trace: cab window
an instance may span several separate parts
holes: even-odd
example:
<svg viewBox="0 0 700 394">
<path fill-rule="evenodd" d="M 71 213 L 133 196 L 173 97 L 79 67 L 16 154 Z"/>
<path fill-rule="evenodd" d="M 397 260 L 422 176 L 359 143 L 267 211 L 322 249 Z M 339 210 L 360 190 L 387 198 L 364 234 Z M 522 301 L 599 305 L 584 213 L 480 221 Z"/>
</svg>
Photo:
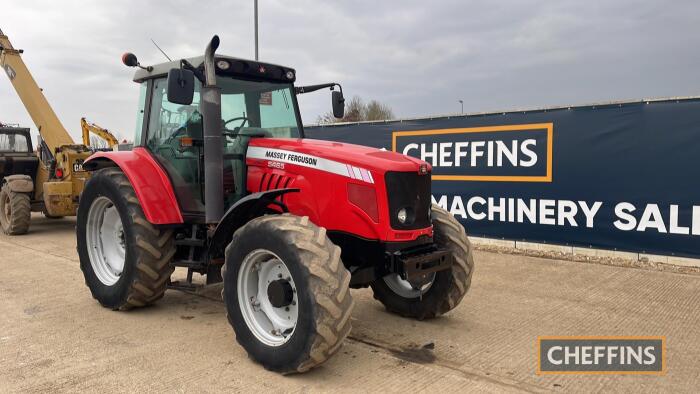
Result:
<svg viewBox="0 0 700 394">
<path fill-rule="evenodd" d="M 29 152 L 29 145 L 26 136 L 20 134 L 0 133 L 0 152 L 5 152 L 24 153 Z"/>
</svg>

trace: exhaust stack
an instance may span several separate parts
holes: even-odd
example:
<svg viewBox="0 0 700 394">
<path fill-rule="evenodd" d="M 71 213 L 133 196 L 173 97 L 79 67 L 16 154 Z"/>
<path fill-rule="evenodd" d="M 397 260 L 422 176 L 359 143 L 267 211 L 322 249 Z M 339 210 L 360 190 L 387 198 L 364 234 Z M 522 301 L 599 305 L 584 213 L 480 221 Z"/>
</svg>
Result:
<svg viewBox="0 0 700 394">
<path fill-rule="evenodd" d="M 207 224 L 218 224 L 224 213 L 223 178 L 223 146 L 221 128 L 221 92 L 216 82 L 214 54 L 220 43 L 219 37 L 215 35 L 205 49 L 204 63 L 205 83 L 201 90 L 201 96 L 200 111 L 203 117 L 204 161 L 204 181 L 205 219 Z"/>
</svg>

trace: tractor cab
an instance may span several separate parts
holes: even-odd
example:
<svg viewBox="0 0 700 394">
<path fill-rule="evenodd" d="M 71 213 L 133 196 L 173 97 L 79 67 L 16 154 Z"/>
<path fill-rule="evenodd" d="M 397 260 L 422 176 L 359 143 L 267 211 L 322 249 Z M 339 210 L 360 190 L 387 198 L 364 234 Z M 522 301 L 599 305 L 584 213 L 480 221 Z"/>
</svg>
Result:
<svg viewBox="0 0 700 394">
<path fill-rule="evenodd" d="M 136 136 L 135 145 L 147 148 L 166 170 L 173 184 L 174 191 L 184 213 L 197 216 L 204 212 L 204 126 L 201 106 L 203 82 L 195 77 L 203 71 L 203 57 L 166 63 L 139 70 L 134 81 L 141 83 L 140 113 Z M 246 194 L 245 154 L 251 138 L 258 137 L 293 138 L 303 137 L 303 130 L 294 87 L 295 70 L 287 67 L 217 55 L 215 59 L 216 83 L 220 93 L 220 132 L 219 139 L 223 154 L 222 158 L 224 209 L 228 208 Z"/>
</svg>

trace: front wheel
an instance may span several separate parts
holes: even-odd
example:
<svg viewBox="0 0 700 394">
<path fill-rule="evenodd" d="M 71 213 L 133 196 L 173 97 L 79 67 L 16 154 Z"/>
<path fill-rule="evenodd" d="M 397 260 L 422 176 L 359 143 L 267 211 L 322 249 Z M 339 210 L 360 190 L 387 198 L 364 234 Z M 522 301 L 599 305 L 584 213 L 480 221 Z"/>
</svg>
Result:
<svg viewBox="0 0 700 394">
<path fill-rule="evenodd" d="M 283 373 L 304 372 L 324 362 L 338 350 L 351 329 L 350 318 L 353 302 L 349 289 L 350 275 L 340 259 L 340 248 L 332 244 L 326 235 L 325 229 L 312 224 L 308 218 L 285 214 L 260 217 L 252 220 L 237 231 L 227 249 L 223 273 L 224 287 L 222 294 L 226 307 L 228 319 L 236 334 L 236 339 L 252 358 L 267 369 Z"/>
<path fill-rule="evenodd" d="M 0 225 L 4 233 L 8 235 L 17 235 L 26 234 L 29 228 L 31 216 L 31 206 L 29 194 L 16 192 L 11 190 L 7 183 L 0 189 Z"/>
<path fill-rule="evenodd" d="M 437 317 L 453 309 L 459 304 L 470 287 L 474 266 L 472 251 L 465 229 L 450 213 L 433 204 L 431 214 L 434 230 L 434 241 L 438 246 L 446 248 L 451 252 L 454 263 L 450 269 L 429 274 L 418 280 L 409 281 L 402 279 L 398 274 L 391 274 L 375 281 L 371 285 L 374 293 L 374 297 L 382 303 L 388 311 L 407 317 L 422 320 Z"/>
<path fill-rule="evenodd" d="M 95 172 L 87 183 L 80 199 L 77 218 L 77 248 L 86 284 L 94 297 L 105 307 L 115 310 L 124 310 L 149 305 L 161 298 L 166 290 L 167 281 L 174 270 L 169 264 L 175 252 L 173 230 L 157 228 L 147 221 L 132 186 L 124 174 L 117 168 L 107 168 Z"/>
</svg>

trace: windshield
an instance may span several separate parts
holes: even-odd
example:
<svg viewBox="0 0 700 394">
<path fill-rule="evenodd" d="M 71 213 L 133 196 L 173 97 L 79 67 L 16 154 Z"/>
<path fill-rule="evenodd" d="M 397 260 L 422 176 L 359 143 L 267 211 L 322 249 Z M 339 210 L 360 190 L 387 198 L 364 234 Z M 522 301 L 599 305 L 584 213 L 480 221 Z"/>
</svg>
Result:
<svg viewBox="0 0 700 394">
<path fill-rule="evenodd" d="M 221 102 L 222 132 L 229 137 L 241 134 L 255 135 L 260 134 L 271 137 L 298 138 L 300 134 L 293 97 L 293 85 L 288 83 L 254 82 L 218 76 L 217 84 L 221 89 Z M 202 117 L 199 109 L 201 84 L 196 80 L 193 101 L 189 106 L 172 103 L 167 100 L 167 79 L 160 79 L 156 81 L 153 104 L 158 115 L 151 118 L 151 139 L 156 139 L 160 143 L 179 134 L 189 135 L 195 138 L 202 138 Z"/>
<path fill-rule="evenodd" d="M 253 82 L 219 77 L 217 83 L 221 90 L 221 114 L 225 129 L 247 133 L 258 131 L 266 131 L 271 137 L 300 137 L 299 128 L 293 98 L 292 84 L 285 84 L 265 82 Z"/>
<path fill-rule="evenodd" d="M 29 148 L 28 144 L 27 139 L 24 135 L 18 134 L 12 134 L 0 133 L 0 152 L 29 152 Z"/>
</svg>

